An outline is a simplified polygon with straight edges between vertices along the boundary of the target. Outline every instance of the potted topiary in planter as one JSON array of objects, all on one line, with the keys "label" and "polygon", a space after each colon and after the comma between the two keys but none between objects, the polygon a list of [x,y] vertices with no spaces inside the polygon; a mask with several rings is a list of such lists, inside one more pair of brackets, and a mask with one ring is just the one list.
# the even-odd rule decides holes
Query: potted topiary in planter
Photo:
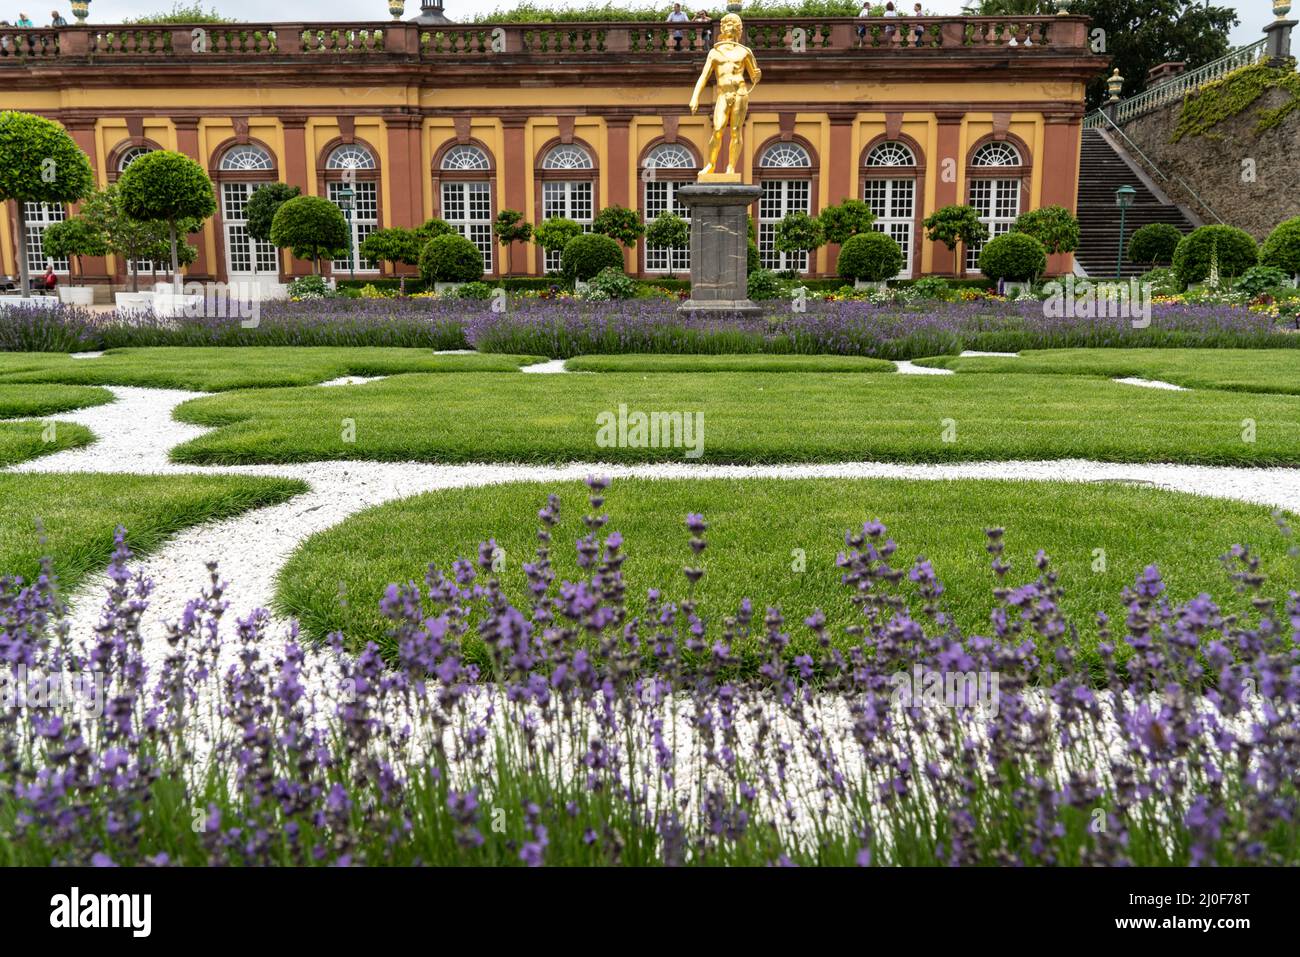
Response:
[{"label": "potted topiary in planter", "polygon": [[483,274],[483,255],[472,242],[458,233],[453,232],[436,236],[427,242],[420,256],[419,267],[422,278],[440,295],[456,292],[463,284],[479,281]]},{"label": "potted topiary in planter", "polygon": [[[76,267],[75,275],[84,277],[83,256],[103,256],[108,254],[109,250],[102,232],[89,220],[81,216],[76,216],[50,225],[42,234],[43,251],[52,258],[68,258]],[[59,300],[66,304],[88,306],[94,303],[94,290],[92,286],[58,286]]]},{"label": "potted topiary in planter", "polygon": [[854,281],[855,288],[881,289],[902,270],[904,263],[902,252],[898,243],[890,235],[874,230],[868,230],[848,237],[842,245],[837,263],[837,272],[842,278]]},{"label": "potted topiary in planter", "polygon": [[1003,283],[1003,291],[1009,296],[1021,295],[1047,269],[1047,249],[1040,240],[1026,233],[1010,232],[996,237],[989,241],[981,251],[978,263],[980,271],[986,278]]}]

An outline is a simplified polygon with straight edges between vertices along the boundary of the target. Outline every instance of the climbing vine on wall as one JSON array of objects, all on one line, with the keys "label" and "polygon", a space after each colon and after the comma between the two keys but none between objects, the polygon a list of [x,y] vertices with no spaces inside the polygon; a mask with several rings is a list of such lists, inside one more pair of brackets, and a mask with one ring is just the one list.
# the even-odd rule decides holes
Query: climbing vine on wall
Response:
[{"label": "climbing vine on wall", "polygon": [[1238,69],[1188,95],[1184,101],[1178,123],[1170,139],[1176,143],[1185,136],[1203,136],[1214,137],[1213,128],[1218,124],[1245,111],[1269,90],[1278,89],[1290,93],[1290,99],[1276,108],[1260,111],[1254,131],[1257,136],[1277,126],[1290,114],[1300,108],[1300,78],[1293,61],[1278,69],[1262,63]]}]

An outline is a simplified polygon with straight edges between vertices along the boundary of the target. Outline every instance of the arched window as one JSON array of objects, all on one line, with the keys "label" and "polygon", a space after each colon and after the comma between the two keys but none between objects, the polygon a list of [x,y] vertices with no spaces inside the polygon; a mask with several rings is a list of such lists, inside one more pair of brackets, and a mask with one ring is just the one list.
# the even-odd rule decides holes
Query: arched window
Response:
[{"label": "arched window", "polygon": [[806,271],[808,267],[807,252],[785,253],[775,250],[775,233],[777,224],[788,214],[794,212],[810,213],[812,189],[811,171],[812,161],[808,150],[798,142],[775,142],[761,153],[758,164],[760,174],[758,178],[762,192],[759,200],[758,243],[761,265],[767,269]]},{"label": "arched window", "polygon": [[[357,143],[343,143],[333,148],[328,155],[325,165],[325,180],[328,199],[343,209],[351,230],[351,245],[349,254],[331,261],[332,272],[338,274],[354,272],[377,272],[379,267],[377,263],[364,259],[360,253],[360,244],[379,227],[379,208],[377,163],[373,154],[365,145]],[[347,192],[352,194],[350,204],[344,204]]]},{"label": "arched window", "polygon": [[[1021,197],[1024,160],[1019,149],[1013,144],[1004,140],[986,142],[972,153],[968,174],[968,204],[977,211],[982,222],[988,227],[990,239],[1010,231],[1021,210]],[[971,243],[966,250],[966,270],[978,272],[978,259],[984,243]]]},{"label": "arched window", "polygon": [[133,162],[152,151],[149,147],[141,146],[137,146],[126,149],[118,157],[117,168],[118,173],[124,172]]},{"label": "arched window", "polygon": [[[652,148],[646,155],[642,164],[644,185],[643,218],[647,225],[662,213],[672,213],[690,222],[690,209],[678,199],[678,189],[694,182],[697,160],[688,148],[680,144],[665,143]],[[646,244],[643,268],[645,272],[688,272],[690,268],[690,248],[678,249],[651,246]]]},{"label": "arched window", "polygon": [[227,172],[264,171],[273,170],[275,166],[274,161],[266,150],[254,144],[243,144],[228,149],[221,158],[220,169]]},{"label": "arched window", "polygon": [[440,168],[443,174],[440,178],[441,217],[476,245],[483,257],[485,272],[492,272],[495,248],[492,232],[491,160],[484,149],[472,144],[459,144],[450,148],[442,157]]},{"label": "arched window", "polygon": [[884,141],[871,148],[867,154],[863,171],[863,199],[871,208],[876,217],[873,228],[889,235],[898,243],[903,255],[904,266],[899,275],[904,278],[911,278],[914,243],[917,182],[917,159],[912,149],[906,144],[898,141]]},{"label": "arched window", "polygon": [[270,243],[248,236],[246,210],[248,199],[259,186],[275,181],[275,163],[270,153],[261,146],[251,143],[233,145],[222,154],[217,167],[226,270],[229,279],[247,280],[265,273],[278,274],[280,262],[277,250]]},{"label": "arched window", "polygon": [[[572,219],[580,224],[585,232],[589,232],[594,214],[594,162],[589,151],[578,143],[558,144],[545,153],[541,165],[542,172],[588,171],[586,176],[546,178],[542,182],[542,220],[558,217]],[[557,250],[546,250],[544,260],[545,271],[554,271],[561,268],[561,253]]]},{"label": "arched window", "polygon": [[327,160],[326,168],[330,170],[375,170],[377,165],[371,152],[363,146],[358,144],[343,144],[332,150]]}]

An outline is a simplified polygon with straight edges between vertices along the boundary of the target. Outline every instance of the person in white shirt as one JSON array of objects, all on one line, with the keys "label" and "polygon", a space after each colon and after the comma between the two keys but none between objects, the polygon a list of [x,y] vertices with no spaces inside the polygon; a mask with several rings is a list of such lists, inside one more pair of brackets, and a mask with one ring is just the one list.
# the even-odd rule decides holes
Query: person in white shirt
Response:
[{"label": "person in white shirt", "polygon": [[[689,17],[682,9],[681,3],[674,3],[673,8],[667,18],[667,22],[674,23],[682,23],[689,22]],[[685,34],[679,29],[673,31],[672,37],[674,42],[675,49],[679,51],[682,49],[682,41]]]},{"label": "person in white shirt", "polygon": [[[871,5],[870,0],[865,0],[857,16],[860,18],[867,18],[871,16]],[[858,42],[861,47],[865,42],[867,30],[867,25],[857,25],[856,30]]]}]

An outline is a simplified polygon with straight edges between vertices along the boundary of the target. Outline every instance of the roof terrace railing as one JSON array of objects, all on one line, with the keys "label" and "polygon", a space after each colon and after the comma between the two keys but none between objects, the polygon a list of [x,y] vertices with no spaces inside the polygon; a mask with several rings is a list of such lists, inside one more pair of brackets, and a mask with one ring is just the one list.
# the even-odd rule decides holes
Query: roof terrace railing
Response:
[{"label": "roof terrace railing", "polygon": [[[253,23],[181,25],[109,25],[32,28],[0,27],[0,65],[68,60],[99,61],[119,58],[192,60],[199,57],[270,58],[305,56],[387,57],[427,59],[489,57],[497,55],[596,58],[613,54],[700,53],[717,37],[717,22],[662,23],[639,22],[465,24],[435,28],[395,22]],[[1053,53],[1088,55],[1085,16],[899,17],[893,18],[747,18],[745,42],[759,53],[783,51],[870,55],[922,55],[929,51],[995,51],[1000,55],[1032,56]]]}]

